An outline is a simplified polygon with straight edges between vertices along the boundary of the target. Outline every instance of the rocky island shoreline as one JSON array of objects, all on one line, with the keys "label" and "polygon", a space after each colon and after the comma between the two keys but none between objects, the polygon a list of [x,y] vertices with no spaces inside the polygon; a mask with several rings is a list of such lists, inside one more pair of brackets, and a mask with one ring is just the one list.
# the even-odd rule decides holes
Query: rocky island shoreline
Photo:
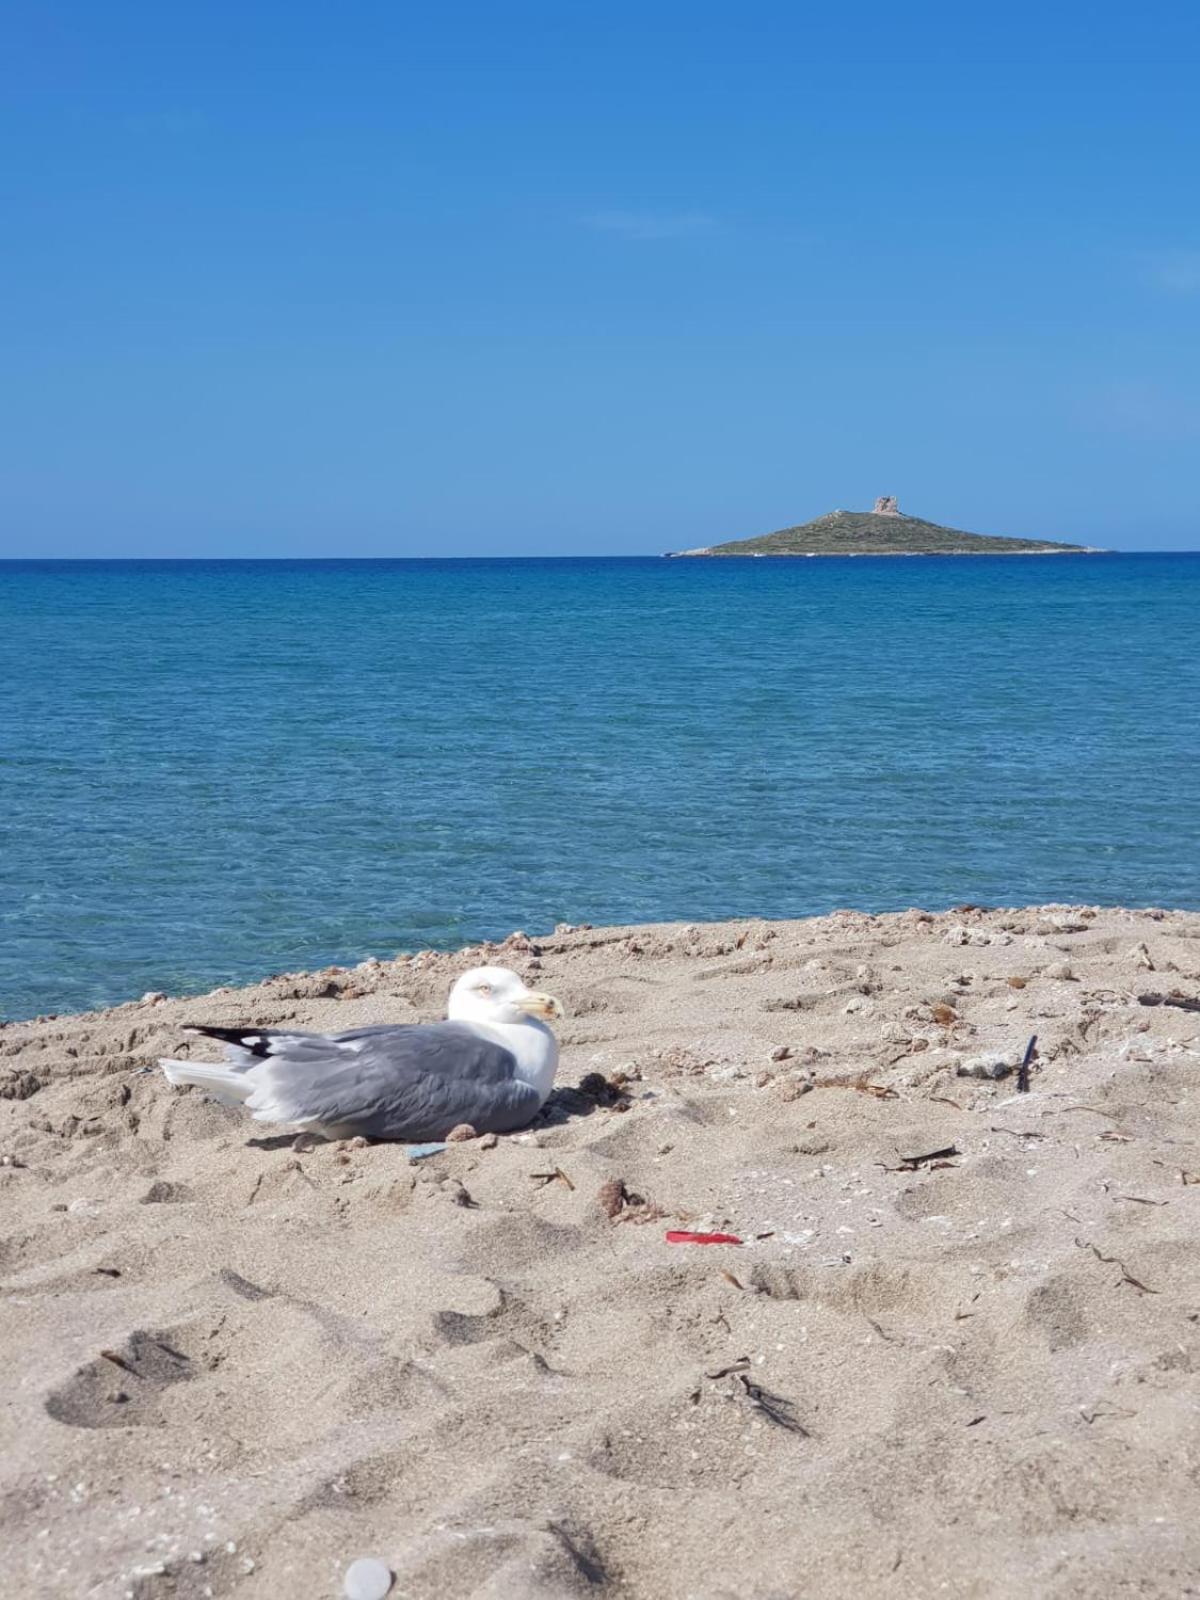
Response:
[{"label": "rocky island shoreline", "polygon": [[836,510],[805,523],[760,536],[687,550],[666,552],[669,557],[823,556],[1010,555],[1076,555],[1105,553],[1095,547],[1064,543],[968,533],[899,512],[896,497],[884,496],[877,499],[871,513]]}]

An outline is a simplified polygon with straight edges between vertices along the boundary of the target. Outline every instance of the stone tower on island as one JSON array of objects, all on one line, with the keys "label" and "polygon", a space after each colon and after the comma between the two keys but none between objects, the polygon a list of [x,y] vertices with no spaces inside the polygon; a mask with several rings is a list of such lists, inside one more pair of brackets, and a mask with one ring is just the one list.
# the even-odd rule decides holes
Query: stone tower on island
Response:
[{"label": "stone tower on island", "polygon": [[901,515],[898,505],[898,500],[896,496],[881,496],[876,499],[873,509],[874,514],[878,515],[898,517]]}]

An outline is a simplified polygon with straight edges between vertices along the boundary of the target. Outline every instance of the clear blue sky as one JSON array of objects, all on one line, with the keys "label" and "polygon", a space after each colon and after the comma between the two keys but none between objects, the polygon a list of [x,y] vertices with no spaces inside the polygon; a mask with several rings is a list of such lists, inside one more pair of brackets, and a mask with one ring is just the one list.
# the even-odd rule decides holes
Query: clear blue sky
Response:
[{"label": "clear blue sky", "polygon": [[2,128],[0,556],[640,553],[754,534],[887,492],[932,519],[982,531],[1077,538],[1130,548],[1200,547],[1200,5],[1181,3],[805,4],[406,0],[203,0],[10,5]]}]

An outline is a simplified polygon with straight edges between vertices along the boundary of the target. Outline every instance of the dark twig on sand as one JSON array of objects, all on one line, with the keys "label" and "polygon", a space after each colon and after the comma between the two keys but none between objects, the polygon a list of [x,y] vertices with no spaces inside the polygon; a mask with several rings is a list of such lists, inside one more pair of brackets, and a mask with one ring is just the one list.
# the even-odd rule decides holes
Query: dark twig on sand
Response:
[{"label": "dark twig on sand", "polygon": [[953,1144],[926,1153],[900,1156],[900,1166],[890,1167],[883,1163],[876,1163],[886,1171],[893,1172],[915,1172],[925,1165],[933,1168],[956,1165],[950,1158],[961,1155],[961,1151]]},{"label": "dark twig on sand", "polygon": [[902,1340],[887,1332],[874,1318],[863,1312],[865,1319],[879,1337],[885,1342],[892,1344],[902,1344]]},{"label": "dark twig on sand", "polygon": [[1128,1284],[1144,1294],[1157,1294],[1161,1292],[1148,1286],[1129,1272],[1125,1264],[1119,1258],[1105,1255],[1091,1242],[1076,1238],[1075,1243],[1079,1248],[1089,1250],[1097,1260],[1105,1264],[1116,1264],[1121,1272],[1121,1281]]},{"label": "dark twig on sand", "polygon": [[536,1182],[538,1186],[544,1188],[549,1184],[557,1181],[563,1183],[569,1190],[574,1191],[575,1185],[560,1167],[556,1167],[551,1172],[537,1172],[529,1174],[530,1180]]},{"label": "dark twig on sand", "polygon": [[717,1371],[705,1374],[711,1381],[716,1381],[733,1374],[747,1370],[751,1365],[749,1357],[741,1357]]},{"label": "dark twig on sand", "polygon": [[809,1437],[809,1432],[796,1416],[793,1403],[785,1398],[775,1395],[752,1382],[742,1373],[737,1373],[737,1379],[752,1407],[774,1425],[802,1437]]},{"label": "dark twig on sand", "polygon": [[1184,995],[1177,989],[1168,994],[1150,993],[1139,995],[1138,1000],[1141,1005],[1150,1007],[1163,1005],[1193,1012],[1200,1012],[1200,999]]}]

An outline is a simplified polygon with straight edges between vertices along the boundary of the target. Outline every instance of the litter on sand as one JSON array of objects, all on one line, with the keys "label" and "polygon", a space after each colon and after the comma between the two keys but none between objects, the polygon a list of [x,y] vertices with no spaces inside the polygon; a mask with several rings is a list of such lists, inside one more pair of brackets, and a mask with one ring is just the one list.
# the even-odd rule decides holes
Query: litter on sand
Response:
[{"label": "litter on sand", "polygon": [[405,1145],[405,1153],[409,1160],[420,1160],[445,1151],[447,1145],[445,1141]]},{"label": "litter on sand", "polygon": [[669,1230],[665,1236],[667,1244],[698,1244],[702,1245],[713,1244],[740,1245],[743,1241],[738,1237],[730,1234],[717,1232],[711,1233],[701,1233],[685,1231]]},{"label": "litter on sand", "polygon": [[392,1588],[394,1576],[390,1568],[382,1561],[375,1558],[358,1558],[346,1569],[343,1581],[343,1592],[347,1600],[382,1600]]}]

